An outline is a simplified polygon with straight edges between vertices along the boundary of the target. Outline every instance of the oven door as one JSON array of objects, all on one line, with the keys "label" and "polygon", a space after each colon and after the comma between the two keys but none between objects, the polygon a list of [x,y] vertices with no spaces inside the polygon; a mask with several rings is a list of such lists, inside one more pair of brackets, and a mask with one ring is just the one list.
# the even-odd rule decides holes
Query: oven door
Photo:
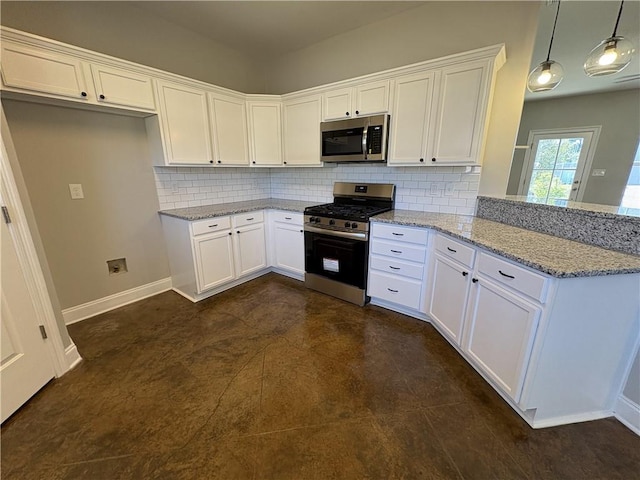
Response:
[{"label": "oven door", "polygon": [[336,281],[357,287],[364,290],[366,286],[368,249],[368,240],[365,234],[352,234],[345,232],[336,232],[305,226],[305,272],[315,274]]}]

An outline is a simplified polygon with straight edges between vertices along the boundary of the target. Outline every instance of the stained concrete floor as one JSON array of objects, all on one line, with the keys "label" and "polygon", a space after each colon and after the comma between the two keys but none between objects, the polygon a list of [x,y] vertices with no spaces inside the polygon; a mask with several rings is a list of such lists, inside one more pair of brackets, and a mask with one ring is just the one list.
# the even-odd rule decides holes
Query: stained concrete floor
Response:
[{"label": "stained concrete floor", "polygon": [[429,324],[373,306],[360,308],[306,289],[298,282],[272,273],[195,305],[170,291],[71,326],[69,331],[85,360],[74,370],[50,383],[1,427],[1,479],[319,479],[640,479],[640,439],[614,419],[539,430],[529,428]]}]

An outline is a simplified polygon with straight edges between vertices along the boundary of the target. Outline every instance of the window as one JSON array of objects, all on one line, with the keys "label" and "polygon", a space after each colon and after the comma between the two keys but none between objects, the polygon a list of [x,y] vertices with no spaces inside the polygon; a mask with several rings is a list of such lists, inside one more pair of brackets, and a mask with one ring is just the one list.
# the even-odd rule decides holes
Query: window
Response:
[{"label": "window", "polygon": [[631,170],[621,203],[619,213],[637,216],[640,216],[640,142],[639,142],[634,159]]}]

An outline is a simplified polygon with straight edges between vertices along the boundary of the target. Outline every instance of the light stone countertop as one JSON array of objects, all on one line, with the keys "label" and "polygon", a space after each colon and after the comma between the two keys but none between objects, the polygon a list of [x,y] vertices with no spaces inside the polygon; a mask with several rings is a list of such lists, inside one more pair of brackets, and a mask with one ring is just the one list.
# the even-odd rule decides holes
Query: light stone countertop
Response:
[{"label": "light stone countertop", "polygon": [[552,276],[561,278],[599,276],[640,272],[640,256],[627,254],[528,230],[472,216],[420,212],[405,210],[393,210],[371,218],[372,222],[388,223],[431,228],[478,246]]},{"label": "light stone countertop", "polygon": [[247,212],[265,209],[272,209],[289,211],[303,213],[307,206],[317,205],[319,202],[313,202],[293,200],[267,198],[263,199],[201,206],[164,210],[159,211],[160,214],[174,217],[190,221],[198,220]]}]

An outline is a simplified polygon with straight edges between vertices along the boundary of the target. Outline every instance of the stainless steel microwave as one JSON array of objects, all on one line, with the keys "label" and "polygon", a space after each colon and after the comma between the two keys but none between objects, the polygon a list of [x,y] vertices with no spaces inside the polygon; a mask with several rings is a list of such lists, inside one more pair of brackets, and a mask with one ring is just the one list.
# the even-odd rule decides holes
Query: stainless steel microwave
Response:
[{"label": "stainless steel microwave", "polygon": [[321,158],[323,162],[386,162],[387,155],[389,115],[377,115],[341,120],[321,122]]}]

